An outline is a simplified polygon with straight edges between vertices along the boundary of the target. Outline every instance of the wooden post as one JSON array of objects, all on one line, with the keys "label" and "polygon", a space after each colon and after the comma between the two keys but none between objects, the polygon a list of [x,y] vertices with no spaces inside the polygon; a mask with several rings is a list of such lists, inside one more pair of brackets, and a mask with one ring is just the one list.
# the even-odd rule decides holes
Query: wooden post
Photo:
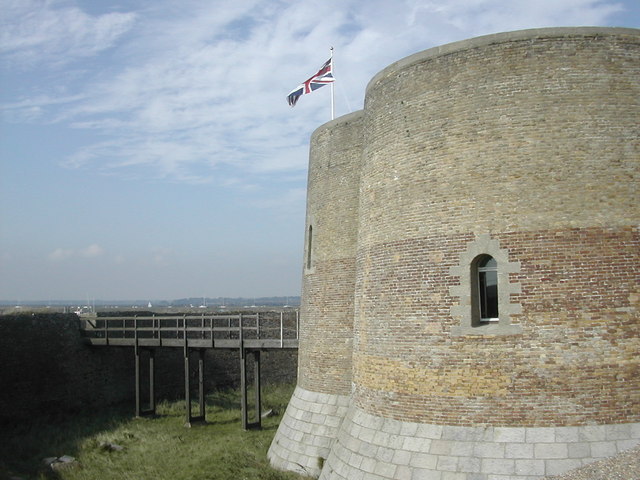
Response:
[{"label": "wooden post", "polygon": [[183,315],[183,344],[184,366],[185,395],[186,411],[186,417],[185,426],[191,426],[191,406],[190,383],[190,374],[189,351],[188,347],[187,334],[186,319]]},{"label": "wooden post", "polygon": [[135,390],[136,404],[135,408],[136,412],[136,417],[141,417],[141,386],[140,363],[140,351],[138,343],[137,318],[134,315],[134,342],[135,364]]},{"label": "wooden post", "polygon": [[140,418],[141,414],[141,393],[140,362],[140,352],[137,343],[134,345],[135,361],[135,416]]},{"label": "wooden post", "polygon": [[136,417],[139,417],[147,415],[153,415],[156,413],[155,398],[155,349],[148,349],[149,355],[149,409],[142,408],[142,379],[141,370],[142,352],[147,349],[139,347],[137,339],[137,331],[134,348],[135,354],[135,413]]},{"label": "wooden post", "polygon": [[[260,350],[246,351],[243,347],[244,355],[241,354],[241,393],[242,427],[244,431],[252,428],[261,428],[261,418],[262,414],[261,409],[260,354]],[[255,413],[255,420],[252,422],[249,421],[249,413],[247,379],[247,353],[250,353],[254,363]]]},{"label": "wooden post", "polygon": [[243,430],[247,430],[248,426],[248,416],[247,393],[246,363],[246,357],[244,354],[244,350],[242,347],[240,350],[241,353],[240,358],[240,365],[241,399],[241,408],[242,426]]},{"label": "wooden post", "polygon": [[205,404],[204,381],[204,376],[205,354],[205,349],[199,349],[199,359],[198,363],[199,373],[199,413],[200,421],[205,421]]},{"label": "wooden post", "polygon": [[246,360],[246,353],[244,348],[243,329],[243,318],[241,313],[239,316],[239,344],[240,360],[241,404],[241,408],[242,426],[243,430],[247,430],[248,426],[247,389]]},{"label": "wooden post", "polygon": [[150,406],[149,411],[150,414],[155,415],[156,411],[155,385],[155,349],[151,348],[153,349],[149,349],[149,405]]},{"label": "wooden post", "polygon": [[257,428],[261,428],[261,383],[260,378],[261,374],[260,369],[260,356],[261,352],[257,349],[254,353],[254,378],[255,398],[255,402],[256,420],[255,424]]},{"label": "wooden post", "polygon": [[154,313],[152,316],[152,338],[156,339],[159,338],[156,320],[155,315]]}]

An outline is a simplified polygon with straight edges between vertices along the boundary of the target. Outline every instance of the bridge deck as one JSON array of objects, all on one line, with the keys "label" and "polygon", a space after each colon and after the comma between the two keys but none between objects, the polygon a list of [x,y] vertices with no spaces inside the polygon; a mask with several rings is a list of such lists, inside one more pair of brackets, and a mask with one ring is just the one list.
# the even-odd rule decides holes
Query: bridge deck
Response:
[{"label": "bridge deck", "polygon": [[165,347],[240,349],[294,349],[298,347],[298,330],[299,324],[297,312],[281,312],[277,316],[266,314],[243,314],[231,315],[225,314],[168,316],[102,317],[84,318],[83,327],[86,342],[91,345],[98,346]]},{"label": "bridge deck", "polygon": [[[185,341],[181,338],[138,338],[137,340],[134,338],[87,338],[85,341],[89,344],[95,346],[136,346],[136,341],[138,347],[176,347],[185,348]],[[279,339],[242,339],[242,347],[250,350],[257,349],[261,350],[274,349],[294,349],[298,348],[298,339]],[[207,339],[187,338],[187,348],[239,349],[241,345],[240,339]]]}]

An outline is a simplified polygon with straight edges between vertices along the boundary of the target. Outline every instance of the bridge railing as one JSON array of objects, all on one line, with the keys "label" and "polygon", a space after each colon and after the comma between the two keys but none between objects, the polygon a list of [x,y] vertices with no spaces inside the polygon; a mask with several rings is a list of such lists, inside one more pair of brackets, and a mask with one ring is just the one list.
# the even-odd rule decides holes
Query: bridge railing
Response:
[{"label": "bridge railing", "polygon": [[83,328],[87,337],[91,339],[163,339],[231,340],[242,339],[289,340],[297,340],[299,333],[299,320],[298,311],[284,311],[282,312],[261,312],[255,313],[183,315],[172,316],[156,315],[108,317],[94,317],[90,319],[83,319]]}]

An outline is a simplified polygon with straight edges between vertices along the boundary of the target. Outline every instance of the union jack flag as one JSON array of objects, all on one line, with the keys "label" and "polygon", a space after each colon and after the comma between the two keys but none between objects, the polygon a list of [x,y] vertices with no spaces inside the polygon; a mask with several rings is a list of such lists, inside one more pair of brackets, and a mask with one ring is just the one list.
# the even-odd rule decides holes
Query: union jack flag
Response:
[{"label": "union jack flag", "polygon": [[334,78],[332,72],[332,59],[330,58],[320,69],[317,73],[305,81],[289,93],[287,97],[288,104],[293,107],[297,102],[300,96],[311,93],[324,85],[334,82]]}]

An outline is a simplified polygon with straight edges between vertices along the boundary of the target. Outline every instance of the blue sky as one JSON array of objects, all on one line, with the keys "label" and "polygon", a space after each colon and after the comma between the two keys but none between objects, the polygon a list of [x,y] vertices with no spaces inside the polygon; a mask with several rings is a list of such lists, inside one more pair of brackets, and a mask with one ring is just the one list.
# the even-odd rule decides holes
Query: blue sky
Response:
[{"label": "blue sky", "polygon": [[334,46],[336,117],[362,108],[365,87],[370,78],[395,60],[431,47],[484,34],[537,27],[586,25],[640,27],[639,0],[335,0],[249,0],[225,1],[163,0],[2,0],[0,11],[0,107],[0,300],[107,299],[172,299],[189,296],[289,296],[300,294],[308,141],[313,130],[330,119],[329,87],[301,98],[295,108],[288,107],[285,95],[319,68]]}]

